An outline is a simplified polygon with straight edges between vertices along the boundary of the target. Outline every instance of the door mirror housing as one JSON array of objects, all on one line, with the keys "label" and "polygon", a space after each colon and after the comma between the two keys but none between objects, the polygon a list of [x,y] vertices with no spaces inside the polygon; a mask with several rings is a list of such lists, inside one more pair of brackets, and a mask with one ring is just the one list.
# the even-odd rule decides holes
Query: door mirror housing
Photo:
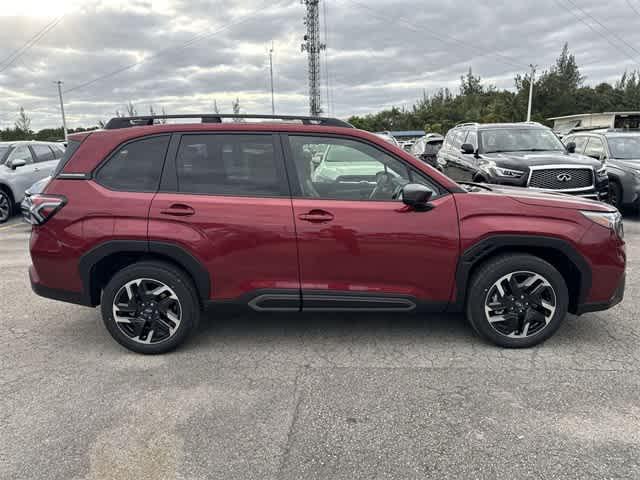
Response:
[{"label": "door mirror housing", "polygon": [[27,162],[23,159],[12,159],[9,165],[12,170],[14,170],[19,167],[25,166]]},{"label": "door mirror housing", "polygon": [[466,143],[461,146],[461,152],[464,154],[474,154],[475,152],[475,148],[472,144]]},{"label": "door mirror housing", "polygon": [[403,187],[402,192],[402,199],[404,204],[417,211],[426,211],[431,209],[433,207],[428,203],[434,192],[428,187],[422,184],[410,183]]},{"label": "door mirror housing", "polygon": [[566,144],[566,148],[569,153],[575,153],[576,149],[576,143],[574,142],[570,142]]}]

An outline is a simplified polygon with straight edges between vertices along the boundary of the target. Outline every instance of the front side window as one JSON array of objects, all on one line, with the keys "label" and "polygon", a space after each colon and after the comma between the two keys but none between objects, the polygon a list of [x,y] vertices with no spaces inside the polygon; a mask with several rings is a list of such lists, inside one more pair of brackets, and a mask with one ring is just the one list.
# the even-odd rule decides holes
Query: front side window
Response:
[{"label": "front side window", "polygon": [[7,161],[10,162],[17,159],[24,160],[28,164],[32,163],[32,156],[28,146],[24,145],[19,145],[13,149],[13,151],[9,155]]},{"label": "front side window", "polygon": [[167,148],[171,136],[166,135],[148,138],[130,142],[119,148],[99,170],[96,175],[97,182],[106,187],[113,190],[140,192],[152,192],[157,191]]},{"label": "front side window", "polygon": [[36,158],[36,162],[42,162],[47,161],[54,160],[54,156],[53,151],[46,145],[42,145],[36,144],[31,146]]},{"label": "front side window", "polygon": [[473,149],[477,149],[478,145],[477,144],[477,133],[474,131],[469,131],[469,132],[466,139],[464,143],[470,144],[475,148]]},{"label": "front side window", "polygon": [[199,194],[242,196],[288,196],[288,188],[278,159],[275,154],[273,135],[239,134],[198,134],[196,135],[183,135],[176,158],[176,166],[178,178],[178,191]]},{"label": "front side window", "polygon": [[347,139],[289,135],[291,154],[294,162],[301,192],[303,197],[339,200],[366,200],[389,201],[398,199],[401,188],[406,184],[411,182],[422,183],[430,186],[428,181],[417,174],[412,172],[399,160],[366,143]]},{"label": "front side window", "polygon": [[631,137],[612,137],[608,138],[609,149],[613,158],[619,159],[640,161],[640,136],[635,136]]},{"label": "front side window", "polygon": [[460,149],[463,144],[465,143],[465,139],[467,135],[467,130],[459,130],[457,131],[456,131],[453,137],[452,146],[456,149]]},{"label": "front side window", "polygon": [[566,145],[571,142],[574,142],[576,146],[575,153],[582,153],[584,150],[587,143],[588,137],[584,136],[573,136],[565,139],[564,144]]},{"label": "front side window", "polygon": [[565,147],[555,134],[550,130],[539,128],[498,128],[483,130],[480,133],[481,153],[489,153],[526,151],[565,151]]},{"label": "front side window", "polygon": [[584,151],[584,155],[585,155],[598,159],[605,155],[603,142],[598,138],[594,137],[590,137],[588,141],[587,145]]}]

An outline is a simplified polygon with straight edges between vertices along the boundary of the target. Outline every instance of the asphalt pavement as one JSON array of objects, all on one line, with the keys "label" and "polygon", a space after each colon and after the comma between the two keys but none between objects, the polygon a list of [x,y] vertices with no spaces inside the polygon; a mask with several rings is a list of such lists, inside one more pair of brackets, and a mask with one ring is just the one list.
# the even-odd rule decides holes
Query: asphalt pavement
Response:
[{"label": "asphalt pavement", "polygon": [[29,227],[16,220],[0,228],[0,479],[350,479],[640,479],[640,318],[637,300],[640,296],[640,221],[631,217],[625,221],[629,261],[626,297],[622,304],[609,311],[568,318],[556,335],[542,346],[527,350],[503,350],[482,342],[459,316],[426,316],[391,314],[257,314],[208,316],[190,342],[176,352],[161,356],[142,356],[128,352],[111,339],[102,325],[98,310],[46,300],[32,294],[27,277]]}]

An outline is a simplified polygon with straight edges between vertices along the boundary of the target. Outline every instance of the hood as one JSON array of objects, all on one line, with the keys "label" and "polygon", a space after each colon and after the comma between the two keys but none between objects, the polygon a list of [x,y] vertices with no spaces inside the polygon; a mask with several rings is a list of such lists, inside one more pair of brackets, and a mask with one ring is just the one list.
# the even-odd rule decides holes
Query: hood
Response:
[{"label": "hood", "polygon": [[607,159],[607,163],[611,165],[627,171],[640,172],[640,159],[634,160]]},{"label": "hood", "polygon": [[499,167],[523,170],[527,167],[558,164],[567,165],[585,165],[599,168],[602,164],[602,162],[587,156],[556,151],[545,151],[541,152],[515,152],[489,153],[480,155],[483,160],[493,160]]},{"label": "hood", "polygon": [[[520,203],[530,205],[561,208],[579,210],[609,212],[616,212],[615,208],[602,202],[566,194],[551,192],[545,192],[529,188],[498,185],[487,185],[494,194],[506,195]],[[483,192],[489,193],[488,190]]]}]

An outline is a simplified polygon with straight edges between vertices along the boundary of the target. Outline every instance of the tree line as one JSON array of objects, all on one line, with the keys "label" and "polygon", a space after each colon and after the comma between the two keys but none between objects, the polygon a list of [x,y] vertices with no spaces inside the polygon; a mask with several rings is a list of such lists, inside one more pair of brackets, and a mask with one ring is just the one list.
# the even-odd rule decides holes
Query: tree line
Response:
[{"label": "tree line", "polygon": [[[20,107],[13,127],[6,127],[0,131],[0,141],[40,140],[41,141],[56,141],[64,139],[64,130],[62,126],[55,128],[48,128],[35,131],[31,130],[31,116],[27,114],[24,108]],[[138,116],[138,110],[134,103],[130,101],[125,105],[123,110],[117,109],[114,113],[114,117]],[[97,125],[89,127],[81,127],[68,129],[68,133],[73,133],[96,130],[105,126],[105,121],[99,121]],[[236,98],[231,104],[232,113],[237,114],[241,113],[240,99]],[[212,107],[214,113],[221,113],[217,102],[215,99]],[[149,115],[153,116],[158,115],[153,105],[149,105]],[[167,115],[164,107],[161,106],[160,115]],[[166,123],[166,120],[160,119],[159,123]]]},{"label": "tree line", "polygon": [[[526,119],[530,79],[529,75],[517,75],[514,79],[514,90],[500,89],[484,82],[469,69],[468,73],[461,77],[459,91],[454,92],[447,88],[440,89],[430,96],[425,93],[409,108],[394,107],[374,114],[350,117],[348,121],[358,128],[372,131],[422,129],[428,132],[445,133],[459,122],[518,122]],[[608,111],[640,110],[640,73],[636,71],[623,73],[613,85],[605,82],[593,86],[587,85],[574,56],[565,44],[554,64],[542,72],[534,82],[534,95],[532,120],[547,124],[550,117],[582,113],[592,113]],[[64,138],[62,127],[42,130],[35,132],[30,129],[31,119],[21,107],[14,127],[0,130],[0,140],[19,140],[28,139],[51,140]],[[137,108],[130,101],[122,112],[116,109],[115,116],[137,116]],[[241,112],[240,101],[237,97],[232,103],[231,109],[236,115]],[[70,132],[85,131],[103,127],[104,123],[100,122],[97,126],[69,130]],[[214,113],[221,113],[215,100],[212,108]],[[154,106],[149,106],[150,115],[155,115]]]}]

